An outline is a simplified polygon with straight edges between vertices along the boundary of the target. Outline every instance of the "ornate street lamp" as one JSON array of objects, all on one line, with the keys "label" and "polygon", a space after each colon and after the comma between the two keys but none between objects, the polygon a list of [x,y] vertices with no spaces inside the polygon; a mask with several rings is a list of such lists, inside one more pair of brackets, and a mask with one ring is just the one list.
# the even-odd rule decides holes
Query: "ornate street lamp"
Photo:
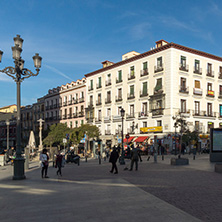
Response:
[{"label": "ornate street lamp", "polygon": [[9,150],[9,130],[10,122],[7,118],[6,122],[7,130],[7,160],[8,162]]},{"label": "ornate street lamp", "polygon": [[122,151],[120,159],[120,163],[121,165],[125,165],[124,156],[124,152],[123,139],[124,139],[123,136],[124,132],[123,134],[124,130],[124,126],[123,122],[125,114],[125,110],[122,108],[121,107],[120,114],[121,112],[122,122]]},{"label": "ornate street lamp", "polygon": [[[0,70],[0,72],[4,73],[11,77],[16,82],[17,88],[17,119],[16,140],[16,157],[14,161],[14,174],[13,178],[14,180],[18,180],[25,179],[24,168],[24,161],[25,161],[22,155],[21,142],[21,123],[20,121],[21,117],[20,108],[21,106],[20,89],[21,82],[25,79],[30,77],[31,76],[37,76],[39,73],[41,65],[41,62],[42,58],[36,53],[33,57],[34,65],[36,68],[36,74],[35,74],[28,69],[27,68],[23,68],[24,64],[24,60],[21,57],[22,48],[23,40],[20,36],[21,35],[17,35],[14,39],[14,44],[16,45],[12,47],[12,56],[14,60],[15,66],[16,67],[10,67],[12,66],[7,67],[2,70]],[[2,58],[3,53],[0,49],[0,63]]]}]

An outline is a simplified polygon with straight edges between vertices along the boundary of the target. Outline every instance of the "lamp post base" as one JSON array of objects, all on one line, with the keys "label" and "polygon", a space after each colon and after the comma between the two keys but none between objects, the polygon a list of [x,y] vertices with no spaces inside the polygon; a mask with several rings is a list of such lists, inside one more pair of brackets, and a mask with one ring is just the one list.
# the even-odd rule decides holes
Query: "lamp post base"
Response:
[{"label": "lamp post base", "polygon": [[24,165],[25,159],[22,157],[16,157],[14,160],[14,173],[13,180],[19,180],[26,179],[24,172]]},{"label": "lamp post base", "polygon": [[119,161],[120,165],[125,165],[124,157],[122,156],[121,156]]}]

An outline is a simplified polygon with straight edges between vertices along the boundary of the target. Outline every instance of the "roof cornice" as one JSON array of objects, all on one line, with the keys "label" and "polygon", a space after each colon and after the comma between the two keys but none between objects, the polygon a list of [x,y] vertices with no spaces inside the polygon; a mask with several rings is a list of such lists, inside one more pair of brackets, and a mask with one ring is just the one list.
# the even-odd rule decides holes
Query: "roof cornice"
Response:
[{"label": "roof cornice", "polygon": [[165,45],[146,52],[130,58],[113,64],[107,67],[85,74],[86,77],[89,77],[96,74],[107,71],[125,64],[135,61],[148,56],[152,55],[170,48],[174,48],[180,50],[191,53],[201,56],[219,61],[221,61],[222,63],[222,57],[217,56],[201,51],[187,47],[174,43],[169,43]]}]

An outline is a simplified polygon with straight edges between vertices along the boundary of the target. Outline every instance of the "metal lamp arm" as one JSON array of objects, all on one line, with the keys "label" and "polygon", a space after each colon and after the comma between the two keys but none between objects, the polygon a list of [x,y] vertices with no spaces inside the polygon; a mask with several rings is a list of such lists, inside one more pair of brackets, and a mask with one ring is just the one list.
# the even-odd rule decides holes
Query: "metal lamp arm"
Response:
[{"label": "metal lamp arm", "polygon": [[13,80],[17,81],[15,80],[17,80],[16,73],[16,69],[13,67],[7,67],[2,70],[0,70],[0,72],[4,73],[13,78]]},{"label": "metal lamp arm", "polygon": [[21,77],[22,75],[21,80],[22,82],[23,80],[32,76],[37,76],[39,73],[40,69],[36,69],[37,73],[36,71],[36,74],[31,71],[31,70],[25,68],[22,70]]}]

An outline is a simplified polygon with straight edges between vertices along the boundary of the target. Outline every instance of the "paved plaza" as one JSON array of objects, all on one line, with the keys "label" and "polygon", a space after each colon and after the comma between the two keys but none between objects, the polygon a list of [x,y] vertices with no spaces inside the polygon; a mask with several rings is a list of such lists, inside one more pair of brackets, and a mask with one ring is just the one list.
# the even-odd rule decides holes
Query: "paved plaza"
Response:
[{"label": "paved plaza", "polygon": [[0,222],[22,221],[45,221],[49,222],[66,221],[76,221],[80,222],[87,221],[111,221],[165,221],[222,221],[222,174],[214,173],[214,164],[210,163],[208,154],[196,155],[196,160],[192,160],[192,156],[186,155],[190,160],[189,166],[171,166],[170,161],[171,155],[165,157],[163,162],[160,156],[155,164],[152,157],[148,162],[143,155],[143,162],[139,163],[139,171],[133,171],[124,170],[125,167],[130,165],[128,159],[125,166],[118,165],[119,170],[119,174],[115,175],[110,173],[111,164],[103,161],[100,166],[98,160],[92,159],[87,162],[82,160],[79,167],[75,164],[67,164],[63,169],[63,177],[56,176],[56,169],[51,166],[48,174],[50,178],[44,180],[40,176],[40,169],[37,162],[30,163],[30,168],[26,173],[27,180],[15,181],[11,180],[13,167],[9,166],[0,167],[0,207],[1,211],[0,218]]}]

